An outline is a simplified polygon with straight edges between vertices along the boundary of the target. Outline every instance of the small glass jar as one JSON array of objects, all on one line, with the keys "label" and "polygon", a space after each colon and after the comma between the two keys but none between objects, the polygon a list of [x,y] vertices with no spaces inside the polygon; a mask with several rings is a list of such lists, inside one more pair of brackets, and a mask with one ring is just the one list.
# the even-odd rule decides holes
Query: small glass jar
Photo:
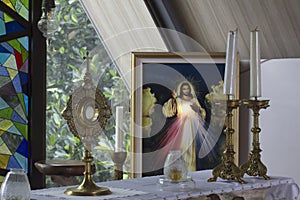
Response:
[{"label": "small glass jar", "polygon": [[183,181],[187,179],[187,167],[186,163],[183,158],[182,155],[181,151],[175,150],[177,151],[170,151],[169,154],[168,154],[164,164],[164,175],[166,179],[171,181],[178,182]]},{"label": "small glass jar", "polygon": [[1,188],[0,199],[3,200],[30,200],[31,189],[30,186],[28,178],[26,174],[23,169],[12,168],[7,174],[2,184]]}]

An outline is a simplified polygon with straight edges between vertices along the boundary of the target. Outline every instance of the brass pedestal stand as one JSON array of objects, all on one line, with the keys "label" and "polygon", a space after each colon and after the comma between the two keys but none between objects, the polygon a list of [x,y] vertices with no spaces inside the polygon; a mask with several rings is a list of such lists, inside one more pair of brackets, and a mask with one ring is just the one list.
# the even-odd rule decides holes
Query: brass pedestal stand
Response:
[{"label": "brass pedestal stand", "polygon": [[237,108],[241,105],[241,101],[239,100],[230,100],[228,97],[227,104],[227,110],[226,114],[227,126],[225,131],[226,135],[225,150],[223,153],[222,160],[221,164],[220,164],[213,169],[212,173],[213,177],[209,179],[208,178],[208,182],[212,182],[217,180],[217,176],[223,179],[232,180],[236,180],[241,183],[247,183],[241,178],[243,177],[243,173],[240,169],[234,162],[234,147],[232,139],[232,136],[235,130],[232,127],[232,118],[233,116],[232,111]]},{"label": "brass pedestal stand", "polygon": [[245,105],[249,108],[253,110],[253,126],[251,130],[253,134],[252,149],[249,158],[249,160],[240,167],[243,173],[247,173],[250,176],[262,176],[265,180],[269,180],[270,178],[266,175],[267,171],[267,167],[263,164],[260,158],[261,158],[260,152],[262,151],[260,148],[259,138],[259,134],[261,130],[259,127],[259,113],[260,109],[265,109],[270,106],[269,105],[269,100],[257,100],[257,98],[254,99],[256,100],[249,100],[244,102]]},{"label": "brass pedestal stand", "polygon": [[125,161],[127,156],[127,152],[115,152],[111,151],[110,156],[111,154],[111,158],[114,163],[114,180],[122,180],[123,178],[123,165]]},{"label": "brass pedestal stand", "polygon": [[93,158],[88,150],[85,150],[85,157],[83,158],[83,162],[85,162],[85,169],[83,182],[78,187],[74,188],[68,188],[64,193],[68,195],[83,196],[95,196],[111,194],[112,193],[108,188],[102,187],[97,186],[92,179],[91,174],[91,163],[93,162]]}]

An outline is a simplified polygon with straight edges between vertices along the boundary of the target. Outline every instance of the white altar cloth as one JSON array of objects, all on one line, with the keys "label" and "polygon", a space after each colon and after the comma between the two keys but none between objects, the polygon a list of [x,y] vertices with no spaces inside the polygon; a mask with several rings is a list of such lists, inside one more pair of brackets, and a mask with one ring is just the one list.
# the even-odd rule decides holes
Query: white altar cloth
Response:
[{"label": "white altar cloth", "polygon": [[[82,199],[85,197],[79,196],[71,196],[64,194],[64,192],[66,189],[66,187],[62,187],[58,188],[53,188],[45,189],[37,191],[32,191],[32,197],[31,199],[36,199],[37,197],[33,197],[36,193],[37,195],[38,193],[38,199],[44,199],[48,198],[55,199],[74,199],[74,200],[78,199]],[[90,200],[108,200],[113,199],[122,198],[126,199],[126,197],[131,197],[136,195],[140,195],[147,194],[144,192],[130,189],[110,188],[112,194],[108,195],[98,196],[92,196],[87,198]]]},{"label": "white altar cloth", "polygon": [[[163,200],[172,199],[205,199],[205,197],[211,194],[218,194],[221,199],[230,199],[236,195],[244,195],[244,199],[253,199],[253,197],[248,197],[250,193],[256,194],[259,190],[263,199],[270,200],[277,200],[282,199],[293,200],[297,200],[299,193],[299,188],[292,178],[271,176],[271,180],[265,180],[260,177],[252,177],[246,176],[242,179],[248,182],[245,184],[241,184],[235,181],[231,181],[223,180],[218,178],[216,182],[207,182],[207,179],[211,177],[211,170],[207,170],[203,171],[200,171],[189,173],[189,175],[195,182],[195,187],[193,190],[183,191],[176,191],[162,190],[158,185],[159,176],[148,177],[124,180],[104,182],[98,183],[98,185],[110,188],[113,194],[111,195],[96,197],[77,197],[65,195],[63,193],[67,187],[63,187],[38,190],[32,190],[31,199],[41,199],[45,200],[49,199],[82,199],[87,198],[91,200],[95,199],[99,200],[106,199],[119,199],[144,200],[165,199]],[[124,196],[119,196],[115,191],[121,191],[124,190]]]}]

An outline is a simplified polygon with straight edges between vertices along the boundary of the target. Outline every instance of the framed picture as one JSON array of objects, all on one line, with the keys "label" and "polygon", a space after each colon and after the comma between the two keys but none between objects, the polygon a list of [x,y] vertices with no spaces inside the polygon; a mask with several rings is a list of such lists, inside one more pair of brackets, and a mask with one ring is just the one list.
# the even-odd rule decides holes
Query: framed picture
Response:
[{"label": "framed picture", "polygon": [[[163,170],[164,162],[169,151],[173,150],[177,150],[181,151],[189,171],[193,171],[213,168],[220,163],[225,144],[225,130],[226,97],[223,93],[223,82],[225,70],[225,61],[226,57],[225,53],[184,53],[150,52],[137,52],[132,54],[132,102],[131,149],[131,163],[132,177],[139,177],[143,176],[163,174]],[[238,111],[234,112],[233,127],[236,131],[233,136],[236,164],[238,157]],[[237,77],[235,89],[236,93],[234,98],[238,98],[238,79]]]}]

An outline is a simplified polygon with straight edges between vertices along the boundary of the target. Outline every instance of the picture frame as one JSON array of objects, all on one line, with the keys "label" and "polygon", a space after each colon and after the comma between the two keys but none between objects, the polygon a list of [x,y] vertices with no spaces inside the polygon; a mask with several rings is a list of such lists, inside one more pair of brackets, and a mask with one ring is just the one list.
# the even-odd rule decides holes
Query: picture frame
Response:
[{"label": "picture frame", "polygon": [[[131,174],[132,178],[152,175],[158,175],[163,173],[164,158],[166,158],[168,151],[180,149],[185,157],[189,171],[208,169],[212,169],[220,163],[225,144],[225,132],[226,97],[223,93],[223,88],[226,58],[226,53],[201,53],[195,52],[187,53],[165,52],[133,52],[131,56],[132,74],[131,95],[132,93],[131,108]],[[238,165],[238,108],[233,112],[233,127],[235,131],[233,135],[233,140],[235,155],[235,161]],[[237,77],[235,81],[235,93],[233,98],[239,98],[239,67],[237,66]],[[189,91],[189,95],[184,96],[184,88]],[[184,106],[186,102],[189,106],[186,111]],[[237,55],[237,64],[239,66],[239,56]],[[199,115],[194,115],[194,110]],[[188,98],[187,102],[184,98]]]}]

